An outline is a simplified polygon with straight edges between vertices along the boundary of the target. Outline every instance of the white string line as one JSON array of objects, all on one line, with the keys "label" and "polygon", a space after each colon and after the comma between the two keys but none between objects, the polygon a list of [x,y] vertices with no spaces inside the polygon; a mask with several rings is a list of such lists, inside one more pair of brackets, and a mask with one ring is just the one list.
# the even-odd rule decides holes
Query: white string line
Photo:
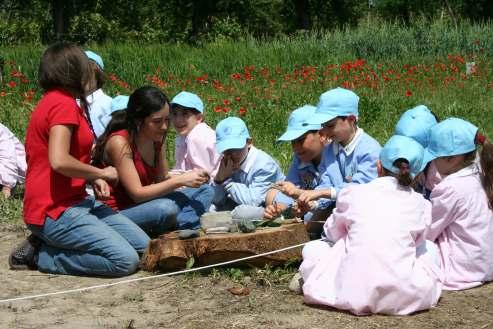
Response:
[{"label": "white string line", "polygon": [[305,245],[309,242],[305,242],[300,244],[291,246],[268,252],[256,255],[249,256],[237,259],[195,268],[188,269],[169,273],[160,274],[152,276],[138,278],[128,279],[110,283],[103,284],[80,288],[59,291],[41,294],[24,296],[0,300],[0,303],[14,302],[15,301],[32,299],[50,296],[86,291],[100,288],[104,288],[114,286],[121,284],[141,281],[158,278],[170,276],[192,272],[199,271],[206,269],[235,263],[243,261],[277,253],[288,250],[297,248]]}]

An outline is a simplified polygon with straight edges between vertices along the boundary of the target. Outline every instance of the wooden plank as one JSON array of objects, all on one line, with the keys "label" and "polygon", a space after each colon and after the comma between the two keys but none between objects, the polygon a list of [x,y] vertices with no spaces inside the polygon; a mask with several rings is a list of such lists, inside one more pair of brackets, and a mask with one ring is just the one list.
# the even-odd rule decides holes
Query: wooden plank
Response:
[{"label": "wooden plank", "polygon": [[[179,240],[177,232],[165,234],[151,241],[141,260],[141,268],[148,271],[173,271],[184,269],[189,258],[194,257],[196,266],[209,265],[271,251],[309,241],[304,223],[297,223],[283,225],[279,227],[263,228],[251,233],[235,233],[207,235],[185,240]],[[289,261],[301,259],[301,248],[294,249],[246,261],[237,265],[248,265],[262,267],[267,264],[274,265],[280,265]]]}]

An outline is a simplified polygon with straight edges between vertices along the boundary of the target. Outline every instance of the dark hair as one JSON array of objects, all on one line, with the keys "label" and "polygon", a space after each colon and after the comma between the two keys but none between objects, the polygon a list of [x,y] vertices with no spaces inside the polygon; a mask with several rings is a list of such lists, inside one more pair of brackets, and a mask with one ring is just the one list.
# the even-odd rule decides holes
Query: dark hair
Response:
[{"label": "dark hair", "polygon": [[485,191],[487,195],[488,200],[490,209],[493,209],[493,144],[484,138],[484,139],[481,143],[482,148],[479,154],[480,158],[481,171],[480,172],[482,184]]},{"label": "dark hair", "polygon": [[92,75],[91,76],[94,80],[96,87],[96,89],[101,89],[103,86],[106,80],[106,75],[103,70],[102,71],[98,64],[91,60],[89,60],[90,66],[92,71]]},{"label": "dark hair", "polygon": [[89,61],[87,57],[80,47],[73,43],[64,42],[60,42],[52,45],[46,49],[41,58],[38,73],[38,83],[45,92],[54,89],[62,89],[71,94],[74,98],[78,98],[85,104],[85,89],[90,77],[90,70]]},{"label": "dark hair", "polygon": [[395,177],[398,181],[399,185],[406,187],[409,187],[413,185],[414,181],[412,177],[410,171],[409,161],[403,158],[398,158],[400,159],[395,160],[393,164],[393,166],[399,168],[399,173],[396,174],[391,172],[385,168],[383,168],[386,176],[390,176]]},{"label": "dark hair", "polygon": [[93,164],[96,165],[103,165],[104,161],[103,158],[105,146],[109,136],[116,131],[124,129],[128,131],[131,143],[135,143],[135,139],[138,132],[138,127],[144,119],[153,113],[160,111],[169,101],[166,95],[158,88],[150,86],[144,86],[136,90],[130,95],[127,109],[114,112],[111,119],[102,135],[97,140],[94,153]]}]

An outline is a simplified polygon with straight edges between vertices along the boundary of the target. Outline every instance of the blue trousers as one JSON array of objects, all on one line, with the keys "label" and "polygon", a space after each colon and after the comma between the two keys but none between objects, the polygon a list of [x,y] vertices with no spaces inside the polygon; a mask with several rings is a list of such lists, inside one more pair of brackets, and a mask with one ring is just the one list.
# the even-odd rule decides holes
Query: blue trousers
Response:
[{"label": "blue trousers", "polygon": [[156,236],[166,231],[174,230],[177,225],[177,216],[180,211],[180,209],[173,200],[164,198],[159,198],[138,204],[126,209],[121,210],[119,213],[127,217],[131,220],[147,233],[152,236]]},{"label": "blue trousers", "polygon": [[39,252],[38,267],[40,271],[50,273],[76,275],[89,275],[115,277],[128,275],[136,271],[139,263],[139,253],[143,253],[149,242],[149,236],[132,221],[91,197],[87,197],[84,201],[65,210],[57,220],[47,217],[44,226],[29,225],[29,230],[43,241]]},{"label": "blue trousers", "polygon": [[209,185],[205,184],[197,188],[185,188],[179,189],[165,196],[164,198],[172,200],[177,204],[180,209],[180,211],[177,216],[178,229],[196,229],[200,227],[200,216],[204,213],[208,211],[212,203],[214,196],[214,188]]}]

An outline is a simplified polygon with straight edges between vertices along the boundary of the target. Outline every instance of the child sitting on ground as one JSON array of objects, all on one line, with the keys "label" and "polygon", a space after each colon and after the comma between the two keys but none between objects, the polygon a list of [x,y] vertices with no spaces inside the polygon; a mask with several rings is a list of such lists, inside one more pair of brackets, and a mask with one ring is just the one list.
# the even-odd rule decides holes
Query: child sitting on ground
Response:
[{"label": "child sitting on ground", "polygon": [[182,91],[173,98],[171,102],[171,119],[174,127],[178,135],[175,141],[175,164],[174,171],[178,173],[195,169],[204,169],[213,178],[218,170],[220,161],[220,155],[216,152],[215,145],[215,131],[204,122],[204,106],[202,100],[195,94],[186,91]]},{"label": "child sitting on ground", "polygon": [[[320,184],[321,176],[323,172],[322,165],[322,154],[327,142],[326,137],[320,133],[321,125],[317,124],[307,124],[307,120],[315,113],[316,107],[308,105],[306,105],[292,112],[289,118],[287,130],[278,140],[278,142],[291,142],[294,156],[285,181],[277,182],[277,187],[268,191],[266,199],[266,208],[263,216],[268,219],[272,219],[277,217],[284,211],[291,207],[296,212],[295,201],[304,190],[312,190]],[[310,218],[311,212],[304,216],[307,222]],[[302,217],[303,214],[295,213],[294,215]]]},{"label": "child sitting on ground", "polygon": [[[351,183],[363,184],[370,181],[377,177],[376,164],[381,148],[379,143],[357,126],[359,97],[352,91],[342,88],[336,88],[322,94],[314,115],[308,120],[307,124],[322,124],[321,133],[333,142],[325,148],[322,157],[322,165],[324,169],[320,184],[313,190],[305,190],[298,196],[297,205],[303,211],[308,211],[316,206],[323,208],[333,207],[339,191]],[[317,202],[312,202],[318,199],[322,199]]]},{"label": "child sitting on ground", "polygon": [[238,205],[263,206],[267,191],[272,184],[279,181],[284,180],[285,177],[276,161],[269,155],[263,151],[253,146],[251,137],[245,124],[240,118],[234,117],[229,117],[217,123],[216,130],[216,150],[223,155],[220,165],[214,180],[215,184],[216,192],[214,203],[216,210],[232,210]]},{"label": "child sitting on ground", "polygon": [[[430,142],[425,151],[425,161],[433,161],[439,173],[445,177],[431,192],[430,200],[432,204],[432,223],[426,238],[435,242],[440,250],[441,266],[444,273],[444,290],[459,290],[471,288],[493,280],[493,145],[487,141],[485,137],[478,132],[478,128],[469,122],[458,118],[450,118],[439,123],[431,129]],[[477,152],[477,145],[481,145],[481,152]]]},{"label": "child sitting on ground", "polygon": [[[431,128],[438,123],[437,116],[424,105],[419,105],[411,109],[410,109],[403,113],[395,127],[395,134],[405,136],[412,138],[421,144],[425,149],[428,145]],[[422,192],[425,198],[429,199],[430,194],[435,185],[441,181],[442,177],[438,172],[433,162],[430,162],[416,180],[418,184],[415,189]]]},{"label": "child sitting on ground", "polygon": [[10,130],[4,125],[0,124],[0,184],[2,193],[5,198],[9,198],[11,196],[13,188],[19,183],[24,183],[27,165],[26,164],[26,156],[24,146]]},{"label": "child sitting on ground", "polygon": [[434,244],[425,240],[425,233],[431,221],[431,204],[411,188],[414,178],[423,167],[423,147],[411,138],[395,135],[385,145],[380,154],[377,167],[379,177],[367,184],[353,184],[342,190],[338,196],[335,209],[325,224],[324,229],[327,238],[335,243],[332,247],[325,241],[312,241],[303,248],[303,262],[300,268],[303,284],[302,289],[306,303],[324,305],[352,312],[357,315],[376,313],[403,315],[430,308],[437,304],[441,291],[441,273],[439,265],[438,251]]},{"label": "child sitting on ground", "polygon": [[112,98],[104,93],[102,89],[105,81],[104,68],[104,64],[102,58],[97,54],[91,51],[85,51],[86,55],[90,59],[91,73],[92,76],[87,87],[88,93],[86,99],[88,103],[90,120],[94,134],[98,137],[103,134],[106,126],[111,118],[111,104]]}]

